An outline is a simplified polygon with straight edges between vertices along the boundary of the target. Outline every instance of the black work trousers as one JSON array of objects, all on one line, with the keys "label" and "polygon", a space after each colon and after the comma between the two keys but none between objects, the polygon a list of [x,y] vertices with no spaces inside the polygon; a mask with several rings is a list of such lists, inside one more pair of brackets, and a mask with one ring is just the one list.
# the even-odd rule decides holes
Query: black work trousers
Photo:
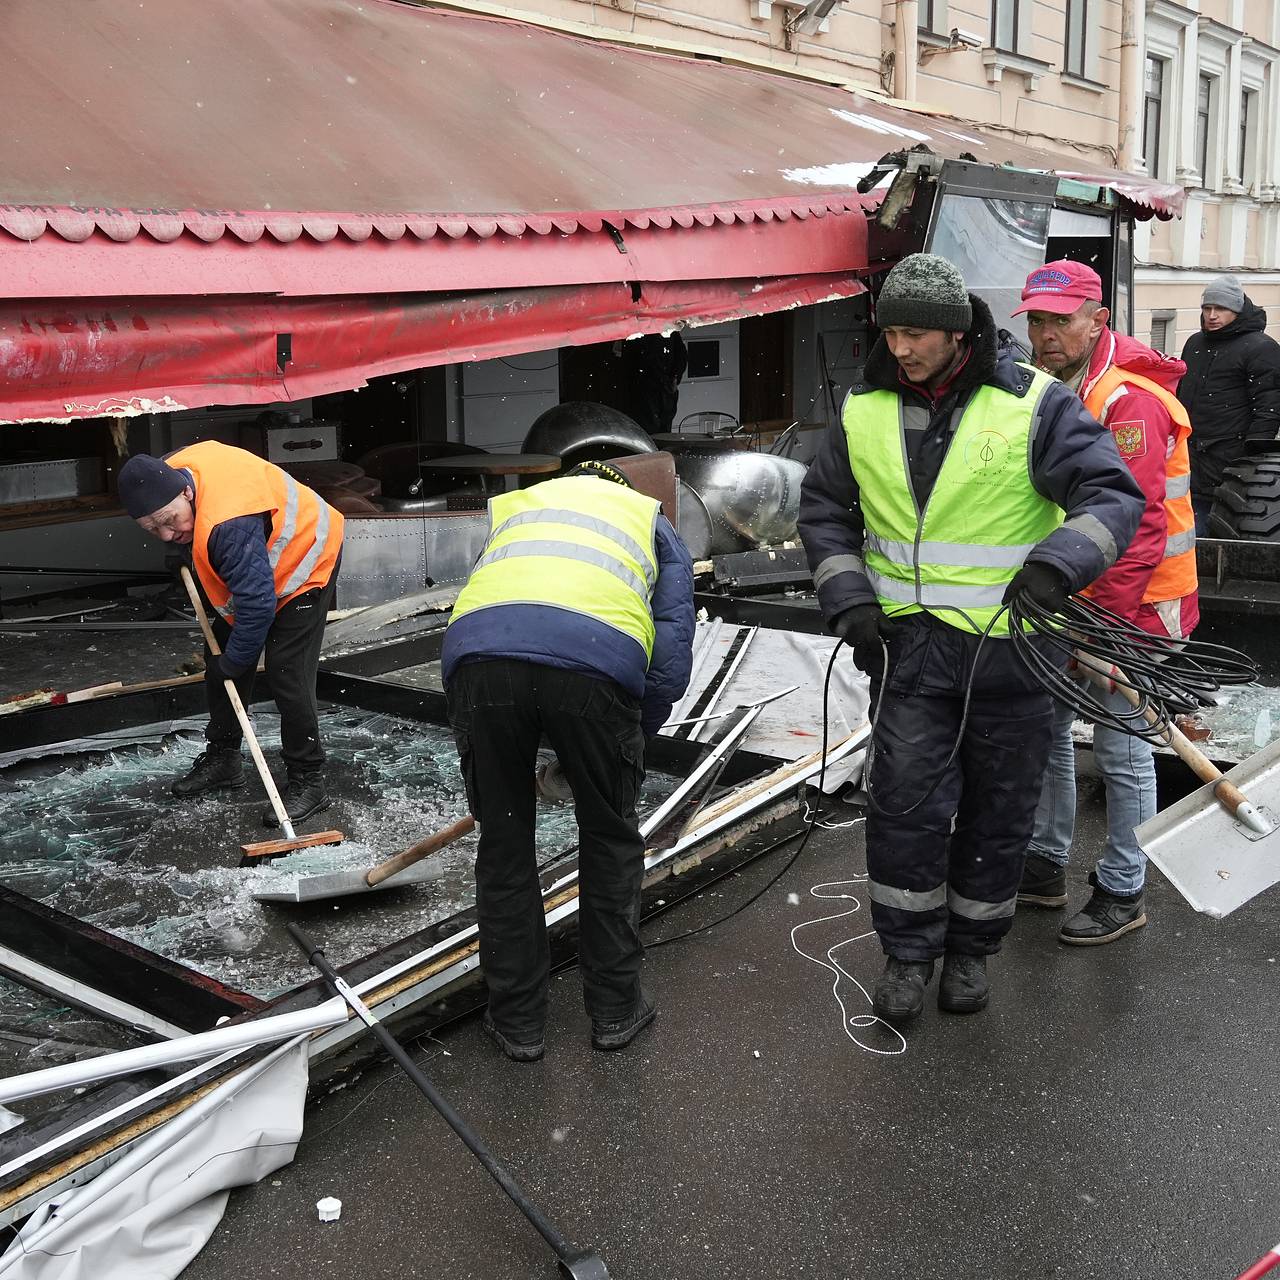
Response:
[{"label": "black work trousers", "polygon": [[[296,596],[277,611],[264,644],[265,671],[280,717],[282,757],[290,773],[305,773],[319,769],[326,761],[319,734],[316,679],[327,614],[335,600],[339,561],[327,584]],[[206,650],[206,690],[210,715],[205,737],[212,746],[239,747],[243,734],[222,680],[209,663],[210,656]],[[234,682],[243,704],[249,706],[256,674],[252,668]],[[232,628],[215,613],[211,613],[212,628],[220,647],[225,647]]]},{"label": "black work trousers", "polygon": [[[1052,699],[1035,685],[1007,640],[980,638],[919,613],[895,625],[889,646],[887,673],[878,644],[854,655],[872,677],[872,708],[883,693],[872,748],[866,833],[872,919],[885,953],[903,960],[925,961],[949,951],[972,955],[994,954],[1011,926],[1051,739]],[[961,731],[966,686],[973,680],[967,721]],[[946,763],[959,737],[955,760]]]},{"label": "black work trousers", "polygon": [[548,1001],[549,950],[535,854],[535,758],[543,733],[551,742],[573,792],[579,835],[580,903],[579,928],[580,965],[586,1010],[596,1020],[617,1021],[629,1015],[638,1003],[643,949],[638,931],[644,844],[638,830],[636,807],[643,774],[644,745],[639,701],[608,680],[534,663],[499,659],[465,663],[454,671],[447,688],[449,712],[471,809],[480,829],[475,875],[481,964],[488,985],[490,1018],[504,1034],[523,1043],[542,1039]]}]

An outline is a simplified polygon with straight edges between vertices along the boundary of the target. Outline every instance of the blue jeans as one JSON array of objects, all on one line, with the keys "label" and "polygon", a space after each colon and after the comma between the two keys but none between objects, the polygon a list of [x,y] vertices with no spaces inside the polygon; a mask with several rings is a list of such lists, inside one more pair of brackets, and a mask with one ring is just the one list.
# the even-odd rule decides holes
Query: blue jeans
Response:
[{"label": "blue jeans", "polygon": [[[1108,834],[1103,854],[1095,866],[1097,881],[1104,890],[1125,896],[1142,891],[1145,879],[1146,856],[1136,839],[1135,829],[1156,813],[1156,786],[1152,745],[1138,738],[1103,726],[1094,726],[1094,755],[1105,786]],[[1049,763],[1045,776],[1029,851],[1064,867],[1068,863],[1074,832],[1076,805],[1075,754],[1071,736],[1073,711],[1063,703],[1055,703]],[[1132,710],[1121,694],[1102,695],[1115,710]]]}]

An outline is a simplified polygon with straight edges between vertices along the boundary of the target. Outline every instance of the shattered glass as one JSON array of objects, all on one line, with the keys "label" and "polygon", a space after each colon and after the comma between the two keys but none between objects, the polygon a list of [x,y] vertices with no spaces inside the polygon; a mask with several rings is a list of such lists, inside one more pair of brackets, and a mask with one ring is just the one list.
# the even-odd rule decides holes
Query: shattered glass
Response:
[{"label": "shattered glass", "polygon": [[[473,904],[474,833],[443,851],[445,875],[435,883],[298,906],[262,905],[252,896],[257,889],[290,888],[298,876],[366,868],[467,814],[452,735],[442,727],[341,707],[324,707],[320,713],[332,807],[302,824],[309,832],[333,827],[346,833],[342,844],[293,853],[265,866],[240,868],[240,844],[278,836],[260,823],[267,801],[246,753],[246,786],[180,802],[168,793],[171,781],[188,770],[203,746],[203,719],[183,722],[174,733],[113,746],[111,750],[30,760],[0,772],[0,883],[251,994],[267,998],[315,976],[283,927],[289,918],[305,925],[338,965],[347,963]],[[538,805],[538,851],[543,866],[571,854],[577,838],[572,806]],[[256,707],[253,718],[269,761],[279,748],[278,718]],[[641,812],[655,808],[676,784],[669,775],[650,774],[642,791]]]}]

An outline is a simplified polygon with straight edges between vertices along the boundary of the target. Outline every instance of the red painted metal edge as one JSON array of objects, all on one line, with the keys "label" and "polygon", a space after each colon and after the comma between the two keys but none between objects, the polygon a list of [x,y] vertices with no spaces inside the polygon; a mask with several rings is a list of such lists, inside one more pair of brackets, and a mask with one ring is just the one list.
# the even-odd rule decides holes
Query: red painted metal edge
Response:
[{"label": "red painted metal edge", "polygon": [[[35,421],[136,414],[221,404],[268,404],[358,387],[371,377],[424,367],[618,339],[680,326],[694,326],[853,296],[865,288],[851,271],[766,278],[645,283],[638,302],[625,282],[494,291],[451,297],[424,294],[282,299],[225,299],[17,302],[0,305],[0,422]],[[283,372],[277,368],[277,334],[291,334],[292,359]]]},{"label": "red painted metal edge", "polygon": [[250,245],[228,235],[206,244],[188,235],[166,244],[139,237],[120,244],[97,232],[77,244],[46,236],[30,242],[0,238],[0,298],[124,298],[254,294],[300,296],[488,290],[643,280],[711,280],[864,270],[867,264],[867,226],[860,205],[849,211],[769,222],[713,221],[710,226],[628,228],[617,238],[605,230],[564,235],[510,235],[498,228],[489,237],[371,238],[357,243],[339,236],[324,244],[302,237],[288,244],[266,236]]}]

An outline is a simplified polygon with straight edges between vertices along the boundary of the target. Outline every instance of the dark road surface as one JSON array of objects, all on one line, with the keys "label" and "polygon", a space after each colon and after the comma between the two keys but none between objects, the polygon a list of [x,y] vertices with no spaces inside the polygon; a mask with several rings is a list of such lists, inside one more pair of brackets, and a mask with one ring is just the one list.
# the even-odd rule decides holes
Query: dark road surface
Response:
[{"label": "dark road surface", "polygon": [[[868,1049],[846,1037],[829,973],[792,950],[792,927],[854,906],[811,896],[812,887],[864,871],[861,828],[817,832],[799,862],[763,900],[706,935],[650,951],[646,979],[661,1008],[656,1026],[620,1055],[591,1052],[575,971],[555,979],[546,1059],[531,1067],[507,1063],[469,1020],[413,1051],[566,1235],[601,1252],[615,1280],[744,1280],[749,1277],[956,1280],[1129,1277],[1133,1280],[1231,1280],[1280,1237],[1280,1081],[1280,889],[1217,922],[1195,915],[1153,870],[1146,928],[1106,948],[1068,948],[1055,941],[1062,911],[1021,912],[1004,954],[993,963],[993,1004],[976,1018],[941,1015],[931,1002],[902,1045],[882,1027],[851,1028]],[[296,1162],[256,1187],[234,1193],[225,1219],[183,1280],[268,1277],[511,1279],[555,1277],[552,1255],[408,1081],[382,1066],[313,1108]],[[778,854],[646,927],[647,942],[721,917],[783,864]],[[814,956],[870,928],[863,886],[848,885],[864,906],[851,917],[802,929],[795,940]],[[881,964],[874,936],[836,951],[848,972],[869,986]],[[1090,785],[1077,849],[1097,847],[1100,798]],[[328,1194],[343,1199],[341,1221],[321,1226],[313,1202]],[[839,992],[853,1018],[870,1010],[866,998],[845,978]],[[1085,897],[1086,859],[1072,869],[1072,909]]]}]

